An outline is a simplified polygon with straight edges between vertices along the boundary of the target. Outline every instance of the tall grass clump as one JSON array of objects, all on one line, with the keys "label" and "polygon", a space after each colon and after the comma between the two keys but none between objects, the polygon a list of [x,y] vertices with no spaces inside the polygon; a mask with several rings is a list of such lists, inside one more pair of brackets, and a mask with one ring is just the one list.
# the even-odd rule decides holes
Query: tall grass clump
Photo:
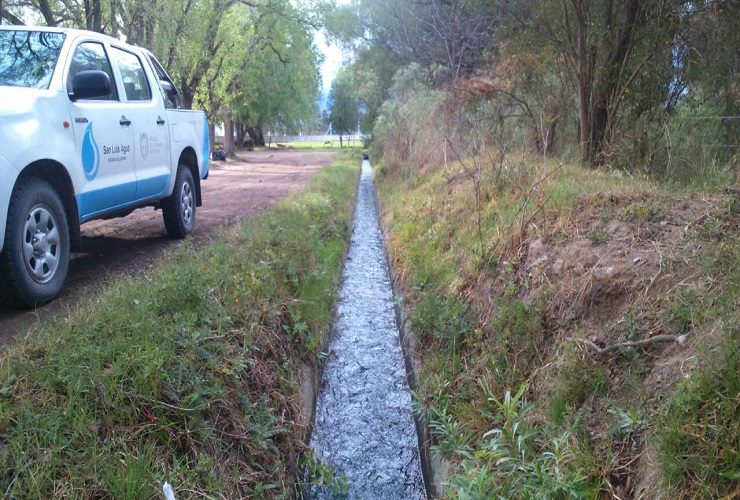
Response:
[{"label": "tall grass clump", "polygon": [[39,327],[32,334],[8,347],[0,358],[0,491],[9,498],[157,498],[165,480],[171,483],[178,497],[280,498],[294,489],[306,420],[298,397],[302,364],[316,365],[322,340],[328,332],[346,246],[358,170],[347,162],[320,170],[306,190],[283,201],[259,215],[224,230],[213,242],[203,246],[184,243],[147,276],[128,278],[109,287],[66,315]]}]

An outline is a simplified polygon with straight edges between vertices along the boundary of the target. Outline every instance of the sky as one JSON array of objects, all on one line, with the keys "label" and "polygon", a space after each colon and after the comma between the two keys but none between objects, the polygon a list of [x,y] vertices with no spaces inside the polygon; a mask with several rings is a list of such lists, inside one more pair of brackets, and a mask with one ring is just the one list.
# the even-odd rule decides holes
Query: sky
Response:
[{"label": "sky", "polygon": [[323,32],[317,31],[314,39],[317,46],[325,58],[321,68],[321,72],[324,92],[328,93],[332,82],[343,62],[343,56],[339,47],[334,44],[327,45],[327,42]]},{"label": "sky", "polygon": [[[321,106],[322,110],[326,109],[328,96],[333,80],[344,61],[343,53],[338,46],[334,44],[327,44],[326,38],[323,31],[317,31],[314,36],[314,40],[318,48],[323,54],[325,59],[321,67],[322,85]],[[352,0],[335,0],[337,4],[349,4]]]}]

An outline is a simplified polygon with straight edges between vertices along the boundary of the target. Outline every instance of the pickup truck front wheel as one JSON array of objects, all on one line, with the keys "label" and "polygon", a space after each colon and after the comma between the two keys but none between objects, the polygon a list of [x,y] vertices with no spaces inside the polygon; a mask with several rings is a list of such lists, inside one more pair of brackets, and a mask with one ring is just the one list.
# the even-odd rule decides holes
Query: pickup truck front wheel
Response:
[{"label": "pickup truck front wheel", "polygon": [[69,267],[70,253],[70,240],[68,220],[59,195],[49,183],[36,177],[22,182],[13,192],[9,206],[4,248],[0,256],[0,281],[4,282],[0,294],[5,302],[28,307],[36,307],[53,299],[59,294],[66,278]]},{"label": "pickup truck front wheel", "polygon": [[162,208],[165,227],[169,236],[175,239],[181,239],[193,232],[195,224],[196,207],[195,188],[193,177],[188,167],[184,165],[180,165],[177,172],[174,189],[172,195],[163,201]]}]

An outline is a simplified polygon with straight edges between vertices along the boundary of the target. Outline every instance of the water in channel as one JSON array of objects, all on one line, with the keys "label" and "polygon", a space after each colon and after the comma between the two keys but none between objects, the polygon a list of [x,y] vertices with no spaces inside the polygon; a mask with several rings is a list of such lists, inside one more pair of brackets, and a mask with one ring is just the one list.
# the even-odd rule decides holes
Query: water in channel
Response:
[{"label": "water in channel", "polygon": [[307,496],[314,499],[415,499],[425,498],[417,435],[411,411],[411,399],[408,388],[404,361],[395,316],[392,292],[369,161],[363,161],[350,245],[343,273],[343,280],[338,302],[336,327],[330,343],[317,403],[315,421],[310,443],[318,459],[336,469],[336,475],[345,475],[349,483],[349,492],[345,495],[334,495],[330,487],[314,487]]}]

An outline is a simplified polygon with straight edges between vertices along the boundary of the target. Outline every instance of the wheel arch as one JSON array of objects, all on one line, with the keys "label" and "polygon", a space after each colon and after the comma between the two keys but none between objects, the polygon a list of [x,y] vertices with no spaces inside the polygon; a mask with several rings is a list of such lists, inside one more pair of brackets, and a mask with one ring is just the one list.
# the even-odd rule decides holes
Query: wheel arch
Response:
[{"label": "wheel arch", "polygon": [[40,160],[30,164],[22,170],[16,181],[16,186],[27,179],[32,178],[38,178],[46,181],[50,183],[61,199],[67,218],[70,234],[70,241],[71,251],[79,250],[81,240],[79,216],[77,202],[74,192],[74,186],[66,168],[61,163],[51,160]]},{"label": "wheel arch", "polygon": [[197,154],[193,148],[189,147],[182,151],[179,158],[178,165],[183,165],[187,166],[191,173],[195,184],[196,198],[196,206],[202,206],[201,181],[199,173]]}]

